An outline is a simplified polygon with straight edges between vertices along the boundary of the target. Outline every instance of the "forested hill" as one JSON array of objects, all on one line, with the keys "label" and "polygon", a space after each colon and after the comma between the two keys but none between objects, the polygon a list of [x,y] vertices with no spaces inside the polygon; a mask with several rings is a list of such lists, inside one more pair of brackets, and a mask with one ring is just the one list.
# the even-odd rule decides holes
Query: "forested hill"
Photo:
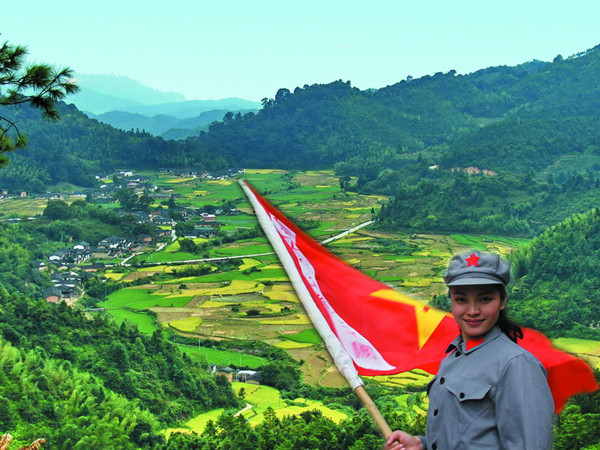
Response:
[{"label": "forested hill", "polygon": [[134,169],[168,167],[198,168],[212,170],[230,167],[228,163],[217,153],[210,152],[197,141],[166,141],[139,130],[125,132],[89,118],[74,106],[63,104],[57,105],[62,120],[49,122],[41,118],[41,112],[28,106],[3,107],[3,113],[11,117],[28,139],[26,151],[18,150],[8,156],[12,162],[0,170],[0,186],[5,189],[43,192],[47,186],[61,182],[69,182],[82,187],[90,187],[94,185],[94,175],[104,175],[114,169]]},{"label": "forested hill", "polygon": [[[547,167],[560,155],[586,149],[598,136],[591,126],[598,117],[600,62],[599,47],[566,59],[557,57],[553,63],[531,62],[515,67],[497,67],[485,69],[468,75],[458,75],[453,71],[402,81],[392,86],[375,91],[362,91],[351,87],[349,82],[338,81],[327,85],[307,86],[293,90],[280,89],[274,98],[263,100],[264,108],[258,115],[233,116],[223,123],[215,124],[209,133],[200,138],[212,148],[222,148],[230,157],[264,166],[286,166],[292,168],[330,167],[333,163],[345,161],[342,167],[351,174],[372,179],[380,169],[403,166],[397,155],[425,151],[432,163],[441,164],[442,168],[486,164],[487,168],[495,170],[509,169],[525,172],[533,168]],[[547,119],[572,121],[556,130],[555,123],[546,124]],[[561,149],[546,149],[548,142],[554,140],[557,133]],[[556,131],[544,141],[537,138],[548,129]],[[504,141],[503,153],[497,151]],[[530,132],[532,138],[523,142]],[[565,147],[563,142],[573,142]]]},{"label": "forested hill", "polygon": [[515,280],[511,295],[510,310],[514,318],[523,325],[533,327],[550,335],[556,335],[598,339],[600,335],[600,270],[600,210],[596,208],[586,213],[573,216],[546,231],[527,245],[521,247],[512,255],[513,273]]}]

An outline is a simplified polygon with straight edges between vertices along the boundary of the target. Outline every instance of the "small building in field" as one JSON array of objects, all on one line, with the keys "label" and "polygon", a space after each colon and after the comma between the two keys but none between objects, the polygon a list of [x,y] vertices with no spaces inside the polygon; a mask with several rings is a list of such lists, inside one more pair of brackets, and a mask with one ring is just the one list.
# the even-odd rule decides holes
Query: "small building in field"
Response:
[{"label": "small building in field", "polygon": [[251,370],[241,370],[236,373],[236,381],[241,382],[252,384],[260,384],[260,372],[255,371]]}]

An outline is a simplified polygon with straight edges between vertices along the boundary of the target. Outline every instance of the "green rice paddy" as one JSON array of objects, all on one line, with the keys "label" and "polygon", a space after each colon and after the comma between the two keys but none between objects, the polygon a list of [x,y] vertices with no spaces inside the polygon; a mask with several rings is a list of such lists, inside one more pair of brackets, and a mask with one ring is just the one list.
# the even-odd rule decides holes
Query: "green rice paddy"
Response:
[{"label": "green rice paddy", "polygon": [[107,313],[111,315],[118,324],[126,321],[137,326],[140,332],[151,335],[158,327],[154,316],[147,313],[139,312],[135,312],[125,309],[117,309],[115,310],[107,310]]},{"label": "green rice paddy", "polygon": [[238,352],[234,352],[213,348],[189,346],[179,344],[178,346],[182,352],[186,353],[191,359],[206,367],[210,364],[215,364],[219,366],[229,366],[233,365],[246,368],[255,369],[267,364],[269,361],[263,358]]},{"label": "green rice paddy", "polygon": [[553,340],[553,345],[560,349],[561,349],[570,353],[581,354],[594,354],[600,356],[600,341],[571,338],[562,337]]},{"label": "green rice paddy", "polygon": [[109,309],[122,308],[127,308],[141,310],[148,309],[154,307],[182,307],[191,299],[192,295],[180,295],[177,297],[172,297],[179,294],[179,290],[160,290],[159,294],[157,289],[125,288],[110,294],[107,301],[105,303],[105,307]]},{"label": "green rice paddy", "polygon": [[293,334],[288,334],[280,336],[286,339],[300,343],[317,344],[322,342],[321,338],[316,330],[312,328]]},{"label": "green rice paddy", "polygon": [[[337,423],[349,417],[341,411],[332,409],[326,406],[321,402],[299,398],[292,401],[286,401],[282,399],[279,393],[276,389],[266,386],[259,386],[245,383],[233,382],[232,386],[235,392],[239,392],[243,387],[244,393],[244,400],[252,407],[243,413],[244,417],[248,420],[251,425],[255,426],[261,423],[264,419],[264,413],[268,408],[272,408],[280,419],[286,416],[297,415],[305,411],[314,410],[319,410],[326,417]],[[182,429],[171,429],[167,430],[167,434],[176,431],[185,431],[187,430],[201,434],[209,420],[215,421],[224,411],[223,409],[217,409],[200,415],[185,423],[186,428]]]}]

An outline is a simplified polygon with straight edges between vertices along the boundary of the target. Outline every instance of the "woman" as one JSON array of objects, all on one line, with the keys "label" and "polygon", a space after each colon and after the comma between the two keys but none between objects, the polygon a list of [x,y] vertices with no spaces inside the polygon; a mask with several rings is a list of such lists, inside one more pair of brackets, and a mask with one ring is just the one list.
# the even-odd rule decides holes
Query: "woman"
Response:
[{"label": "woman", "polygon": [[444,280],[449,289],[452,313],[461,333],[449,346],[437,374],[428,385],[429,404],[426,436],[412,436],[399,430],[393,432],[384,446],[385,450],[412,449],[448,450],[453,449],[493,449],[526,450],[547,449],[551,448],[554,406],[544,367],[534,356],[516,343],[522,336],[521,328],[509,321],[505,315],[506,287],[510,280],[510,268],[508,263],[495,254],[471,252],[452,257]]}]

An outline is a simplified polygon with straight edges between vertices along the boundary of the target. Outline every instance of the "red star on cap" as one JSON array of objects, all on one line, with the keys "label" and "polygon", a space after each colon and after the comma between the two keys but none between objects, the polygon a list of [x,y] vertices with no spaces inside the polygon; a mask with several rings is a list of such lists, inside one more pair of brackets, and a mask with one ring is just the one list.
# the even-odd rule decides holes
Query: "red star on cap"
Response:
[{"label": "red star on cap", "polygon": [[481,258],[472,253],[470,257],[465,259],[465,260],[467,263],[467,267],[474,266],[479,266],[478,261]]}]

